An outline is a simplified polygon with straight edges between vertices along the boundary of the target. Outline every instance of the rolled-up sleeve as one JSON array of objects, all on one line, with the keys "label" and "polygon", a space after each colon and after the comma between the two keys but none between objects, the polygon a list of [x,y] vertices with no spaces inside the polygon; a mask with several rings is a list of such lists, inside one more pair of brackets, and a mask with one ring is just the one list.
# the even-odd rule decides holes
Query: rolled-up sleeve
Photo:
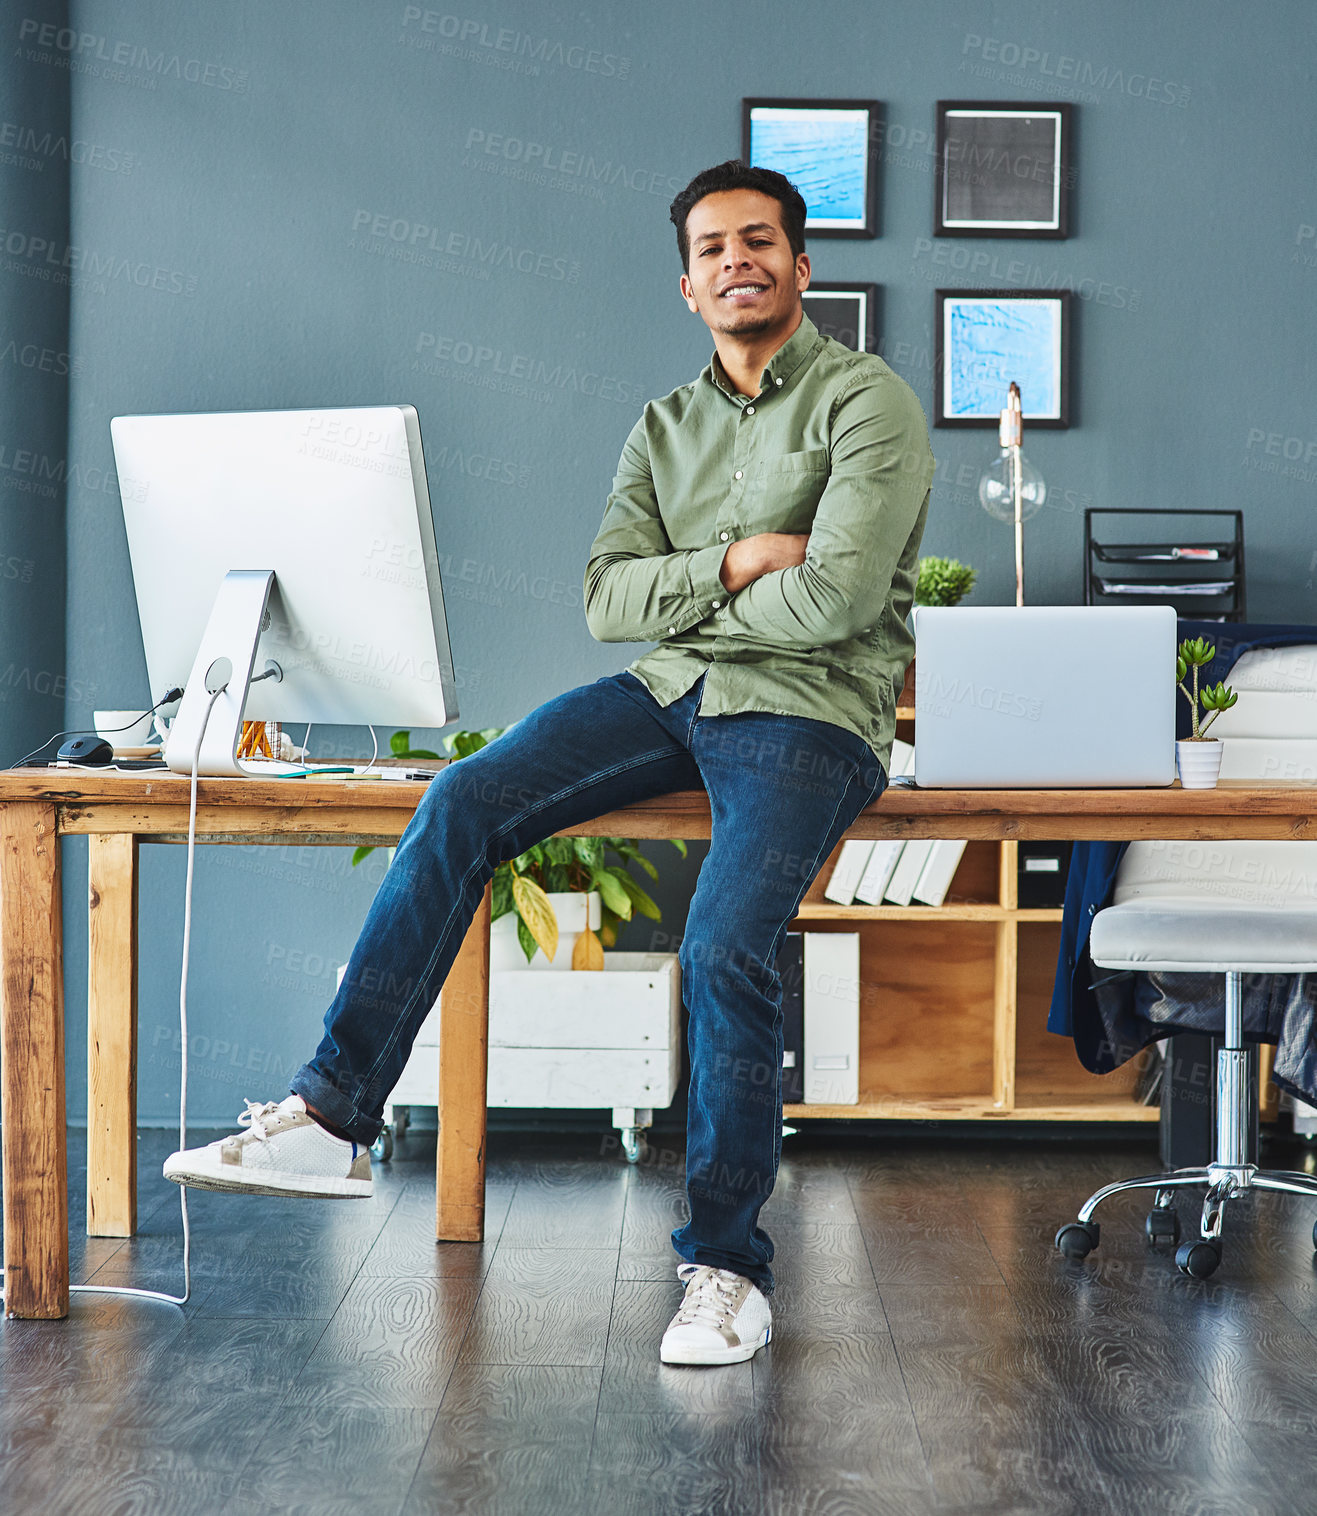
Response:
[{"label": "rolled-up sleeve", "polygon": [[877,623],[884,612],[895,573],[928,496],[934,468],[925,418],[913,391],[897,377],[861,375],[836,397],[829,423],[830,476],[815,512],[803,564],[763,575],[734,594],[714,622],[719,634],[787,647],[814,647],[848,640]]},{"label": "rolled-up sleeve", "polygon": [[700,549],[674,550],[661,519],[650,462],[643,414],[625,443],[602,522],[591,549],[584,577],[583,601],[588,629],[598,641],[656,641],[685,631],[704,620],[714,602],[727,599],[719,576],[727,545],[719,543]]}]

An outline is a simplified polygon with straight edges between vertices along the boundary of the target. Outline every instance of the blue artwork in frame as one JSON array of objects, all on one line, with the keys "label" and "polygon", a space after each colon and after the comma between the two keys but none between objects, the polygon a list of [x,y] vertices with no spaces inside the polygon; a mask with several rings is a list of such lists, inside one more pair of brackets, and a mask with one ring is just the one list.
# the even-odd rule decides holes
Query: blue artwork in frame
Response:
[{"label": "blue artwork in frame", "polygon": [[835,100],[743,99],[742,161],[773,169],[785,175],[799,190],[807,205],[806,231],[810,236],[869,237],[877,236],[877,146],[881,131],[881,103],[873,101]]},{"label": "blue artwork in frame", "polygon": [[1068,362],[1070,294],[1063,290],[940,290],[936,291],[935,426],[996,427],[1012,381],[1019,383],[1025,423],[1031,427],[1065,428],[1070,425]]}]

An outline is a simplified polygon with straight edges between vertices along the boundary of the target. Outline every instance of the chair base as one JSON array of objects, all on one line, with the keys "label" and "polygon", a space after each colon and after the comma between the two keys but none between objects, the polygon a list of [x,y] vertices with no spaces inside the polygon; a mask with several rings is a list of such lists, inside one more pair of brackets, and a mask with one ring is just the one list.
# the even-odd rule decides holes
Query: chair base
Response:
[{"label": "chair base", "polygon": [[[1213,1162],[1206,1167],[1182,1169],[1156,1175],[1134,1177],[1106,1185],[1091,1195],[1079,1209],[1077,1221],[1063,1226],[1057,1234],[1056,1245],[1066,1256],[1076,1260],[1084,1257],[1098,1245],[1101,1227],[1092,1219],[1098,1207],[1112,1195],[1144,1188],[1155,1192],[1154,1206],[1146,1224],[1149,1240],[1179,1242],[1179,1222],[1173,1206],[1176,1190],[1189,1187],[1206,1186],[1199,1237],[1179,1245],[1176,1265],[1190,1277],[1207,1278],[1220,1263],[1222,1225],[1227,1202],[1251,1188],[1302,1195],[1317,1199],[1317,1176],[1294,1171],[1262,1169],[1252,1163],[1233,1165]],[[1317,1248],[1317,1226],[1313,1246]]]},{"label": "chair base", "polygon": [[[1242,1041],[1242,970],[1225,973],[1225,1045],[1218,1050],[1215,1111],[1216,1135],[1214,1157],[1205,1167],[1184,1168],[1157,1175],[1130,1178],[1101,1187],[1080,1208],[1077,1221],[1063,1225],[1054,1238],[1057,1248],[1071,1260],[1083,1259],[1100,1244],[1100,1225],[1092,1219],[1097,1207],[1114,1194],[1146,1188],[1156,1192],[1155,1204],[1147,1219],[1146,1232],[1151,1242],[1179,1242],[1180,1225],[1173,1204],[1176,1189],[1201,1185],[1206,1187],[1199,1237],[1180,1244],[1175,1259],[1181,1271],[1200,1280],[1209,1277],[1221,1262],[1221,1233],[1225,1206],[1235,1196],[1253,1188],[1310,1196],[1317,1201],[1317,1176],[1293,1171],[1261,1169],[1249,1160],[1248,1133],[1255,1092],[1250,1079],[1248,1057]],[[1138,968],[1103,957],[1102,966]],[[1317,1250],[1317,1226],[1313,1227],[1313,1246]]]}]

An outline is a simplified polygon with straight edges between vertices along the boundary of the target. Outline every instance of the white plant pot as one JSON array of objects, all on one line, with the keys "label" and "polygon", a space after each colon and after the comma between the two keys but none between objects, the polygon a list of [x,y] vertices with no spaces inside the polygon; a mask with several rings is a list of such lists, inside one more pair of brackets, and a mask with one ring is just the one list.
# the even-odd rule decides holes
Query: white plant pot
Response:
[{"label": "white plant pot", "polygon": [[1176,741],[1176,761],[1182,788],[1216,788],[1221,764],[1223,743],[1218,739],[1207,739],[1201,740],[1181,739]]},{"label": "white plant pot", "polygon": [[492,923],[490,934],[490,972],[514,970],[570,971],[576,940],[587,925],[597,933],[602,923],[602,896],[597,892],[584,893],[568,891],[549,893],[548,897],[557,917],[559,932],[558,946],[553,961],[547,960],[543,952],[538,950],[528,965],[518,939],[516,912],[509,912]]}]

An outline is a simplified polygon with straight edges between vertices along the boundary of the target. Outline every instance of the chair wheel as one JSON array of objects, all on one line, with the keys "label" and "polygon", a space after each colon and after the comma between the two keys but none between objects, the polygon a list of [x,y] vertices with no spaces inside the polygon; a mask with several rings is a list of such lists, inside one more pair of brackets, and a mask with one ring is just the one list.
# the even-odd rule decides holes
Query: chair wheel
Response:
[{"label": "chair wheel", "polygon": [[1190,1277],[1201,1280],[1209,1278],[1219,1266],[1221,1261],[1221,1248],[1219,1243],[1201,1239],[1193,1239],[1180,1245],[1176,1254],[1176,1264],[1180,1271]]},{"label": "chair wheel", "polygon": [[1069,1260],[1081,1260],[1098,1246],[1100,1238],[1100,1225],[1095,1222],[1075,1222],[1063,1225],[1056,1234],[1055,1245]]},{"label": "chair wheel", "polygon": [[1145,1229],[1148,1241],[1151,1245],[1175,1245],[1179,1243],[1181,1230],[1178,1214],[1173,1208],[1154,1207],[1148,1214],[1145,1225]]},{"label": "chair wheel", "polygon": [[1314,1250],[1317,1250],[1317,1222],[1314,1222],[1313,1233],[1313,1242]]},{"label": "chair wheel", "polygon": [[389,1126],[385,1124],[378,1135],[370,1150],[373,1156],[381,1162],[389,1162],[393,1156],[394,1146],[393,1134]]}]

